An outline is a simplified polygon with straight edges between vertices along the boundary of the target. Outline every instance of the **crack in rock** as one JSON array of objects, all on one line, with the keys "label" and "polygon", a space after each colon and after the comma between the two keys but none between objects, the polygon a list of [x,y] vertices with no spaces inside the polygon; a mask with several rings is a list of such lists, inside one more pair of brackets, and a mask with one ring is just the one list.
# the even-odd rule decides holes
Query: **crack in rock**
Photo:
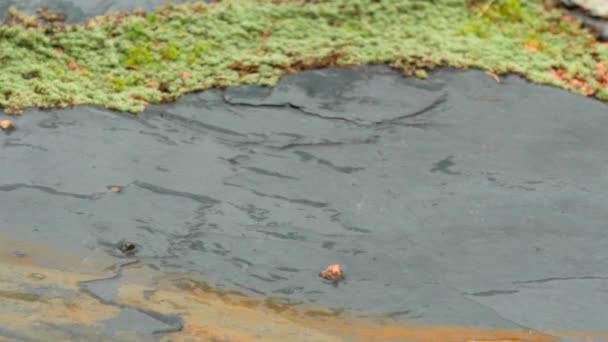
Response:
[{"label": "crack in rock", "polygon": [[248,170],[254,173],[265,176],[274,177],[282,179],[293,180],[298,180],[298,178],[286,175],[280,173],[275,171],[271,171],[256,167],[243,167],[243,169]]},{"label": "crack in rock", "polygon": [[490,306],[484,304],[467,296],[463,296],[463,297],[472,302],[491,311],[497,315],[499,317],[507,322],[513,324],[521,329],[536,333],[537,334],[544,335],[553,339],[555,339],[556,342],[560,341],[560,338],[556,336],[537,330],[521,324],[506,317],[501,314],[495,309]]},{"label": "crack in rock", "polygon": [[450,168],[456,164],[453,161],[454,156],[449,156],[434,164],[433,168],[429,171],[434,173],[436,172],[440,172],[449,175],[458,175],[461,173],[459,172],[451,171]]},{"label": "crack in rock", "polygon": [[10,139],[6,139],[4,143],[4,147],[26,147],[30,148],[34,150],[38,150],[40,151],[46,152],[50,151],[46,148],[42,146],[25,143],[20,143],[21,139],[17,138],[8,138]]},{"label": "crack in rock", "polygon": [[581,280],[604,280],[608,279],[608,276],[597,276],[591,275],[589,276],[583,276],[561,277],[555,277],[539,279],[531,280],[517,281],[513,281],[513,284],[532,284],[545,283],[557,281]]},{"label": "crack in rock", "polygon": [[226,182],[223,182],[224,185],[238,188],[249,191],[255,195],[262,197],[268,198],[272,198],[281,200],[286,201],[290,203],[305,205],[310,206],[316,208],[324,208],[328,206],[328,203],[310,200],[304,199],[294,199],[283,196],[277,195],[273,195],[262,193],[253,189],[248,188],[240,185]]},{"label": "crack in rock", "polygon": [[0,191],[10,192],[24,188],[28,189],[32,189],[41,191],[51,195],[60,196],[70,197],[79,199],[83,199],[96,200],[100,198],[100,194],[96,193],[91,195],[86,195],[59,191],[53,188],[45,186],[35,185],[30,185],[21,183],[12,184],[4,185],[0,186]]},{"label": "crack in rock", "polygon": [[467,301],[490,311],[498,317],[506,322],[510,323],[518,327],[523,330],[536,333],[536,334],[543,335],[555,340],[556,342],[561,341],[559,337],[531,328],[506,317],[490,306],[482,303],[474,299],[469,295],[462,293],[455,287],[448,283],[441,282],[440,284],[455,293],[458,294]]},{"label": "crack in rock", "polygon": [[380,135],[374,135],[365,139],[355,139],[341,142],[337,141],[330,141],[314,143],[315,142],[307,143],[291,143],[284,145],[276,147],[272,146],[266,146],[267,148],[279,150],[288,150],[296,148],[322,147],[331,147],[347,145],[364,145],[377,143],[379,139]]},{"label": "crack in rock", "polygon": [[303,114],[321,119],[345,122],[361,127],[369,127],[369,125],[365,125],[350,119],[342,117],[336,116],[327,116],[306,110],[301,106],[296,105],[290,102],[275,103],[253,104],[245,102],[237,102],[230,100],[224,91],[221,96],[225,103],[232,106],[250,107],[259,108],[288,108],[293,109]]},{"label": "crack in rock", "polygon": [[153,330],[153,334],[161,334],[177,332],[181,331],[185,323],[181,317],[173,315],[167,315],[149,310],[139,308],[116,302],[106,299],[96,293],[92,290],[88,288],[90,284],[118,279],[122,274],[123,269],[125,266],[137,263],[139,259],[126,259],[125,262],[119,263],[117,272],[109,277],[90,280],[79,282],[78,286],[81,292],[85,293],[99,301],[102,304],[112,306],[121,309],[128,309],[133,310],[169,326],[169,328],[157,330]]},{"label": "crack in rock", "polygon": [[149,183],[138,181],[134,181],[132,184],[146,190],[159,194],[164,195],[181,197],[193,200],[202,204],[209,207],[220,203],[220,201],[213,198],[207,196],[173,190],[165,188]]},{"label": "crack in rock", "polygon": [[312,160],[316,161],[318,164],[326,166],[336,171],[346,174],[350,174],[365,170],[365,168],[363,167],[335,166],[331,161],[325,159],[319,158],[309,153],[302,151],[294,151],[293,153],[299,156],[302,161],[306,162]]},{"label": "crack in rock", "polygon": [[273,150],[281,151],[290,150],[296,148],[306,148],[327,147],[331,147],[347,145],[362,145],[376,143],[378,136],[374,136],[367,139],[362,140],[358,140],[354,139],[349,141],[331,141],[309,142],[294,142],[281,145],[269,145],[264,141],[260,141],[256,142],[252,141],[237,143],[233,145],[237,148],[248,147],[261,147]]},{"label": "crack in rock", "polygon": [[306,110],[302,106],[296,105],[290,102],[253,104],[245,102],[237,102],[229,99],[224,91],[221,96],[225,103],[232,106],[236,106],[260,108],[288,108],[296,110],[301,113],[310,116],[326,120],[346,122],[355,125],[359,127],[368,128],[394,125],[411,126],[415,127],[420,126],[419,122],[417,126],[415,123],[401,123],[402,120],[420,116],[431,111],[447,101],[447,93],[443,93],[427,106],[412,113],[408,113],[394,118],[377,121],[367,124],[343,117],[337,116],[328,116]]},{"label": "crack in rock", "polygon": [[412,126],[416,127],[416,123],[403,124],[405,123],[400,123],[401,120],[413,118],[418,117],[431,111],[435,109],[447,101],[447,93],[443,93],[432,102],[432,103],[425,107],[412,113],[409,113],[395,118],[378,121],[371,124],[376,126],[391,125],[399,125]]},{"label": "crack in rock", "polygon": [[486,291],[477,292],[469,293],[461,293],[464,295],[480,297],[488,297],[492,296],[510,294],[514,294],[519,292],[519,290],[490,290]]},{"label": "crack in rock", "polygon": [[170,121],[176,122],[182,126],[193,130],[199,133],[204,133],[207,131],[211,131],[227,135],[238,137],[247,137],[246,135],[241,133],[224,128],[202,122],[198,120],[191,119],[180,115],[170,113],[167,111],[162,111],[160,116]]}]

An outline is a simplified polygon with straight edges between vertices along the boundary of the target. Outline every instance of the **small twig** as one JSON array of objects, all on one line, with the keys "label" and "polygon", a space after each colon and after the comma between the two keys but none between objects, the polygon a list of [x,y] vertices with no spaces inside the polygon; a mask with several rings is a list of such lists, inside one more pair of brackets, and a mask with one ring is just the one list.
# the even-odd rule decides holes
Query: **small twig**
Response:
[{"label": "small twig", "polygon": [[497,83],[500,83],[501,82],[499,77],[498,75],[491,71],[486,71],[485,73],[489,76],[493,78]]},{"label": "small twig", "polygon": [[486,3],[479,13],[478,12],[478,17],[482,17],[489,9],[491,7],[495,0],[490,0],[486,2]]},{"label": "small twig", "polygon": [[263,52],[264,46],[270,34],[270,32],[269,30],[265,30],[262,34],[260,43],[259,44],[256,50],[256,54],[257,56],[261,56],[262,52]]}]

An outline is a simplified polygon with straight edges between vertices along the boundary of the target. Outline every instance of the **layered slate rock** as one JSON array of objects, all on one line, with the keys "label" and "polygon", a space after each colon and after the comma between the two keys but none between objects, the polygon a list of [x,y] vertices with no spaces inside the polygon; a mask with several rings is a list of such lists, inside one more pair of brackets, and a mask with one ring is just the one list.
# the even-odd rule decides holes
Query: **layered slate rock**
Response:
[{"label": "layered slate rock", "polygon": [[[482,72],[441,70],[430,73],[428,80],[405,79],[390,70],[368,67],[365,72],[325,69],[286,77],[275,90],[248,87],[191,94],[172,104],[151,107],[140,117],[83,106],[62,110],[32,110],[14,119],[17,130],[0,134],[4,170],[0,175],[0,200],[3,234],[31,241],[43,241],[47,248],[69,251],[89,261],[99,252],[119,261],[138,259],[142,264],[164,273],[196,272],[220,287],[291,304],[315,305],[355,315],[378,314],[420,323],[514,329],[601,331],[606,325],[608,236],[604,203],[608,203],[607,105],[553,88],[530,84],[517,77],[505,77],[500,84]],[[179,318],[125,310],[123,319],[139,321],[142,333],[179,328]],[[113,291],[125,280],[119,277],[83,284],[82,290],[112,304],[120,298]],[[319,280],[318,272],[333,262],[342,266],[346,278],[336,287]],[[135,243],[138,251],[127,257],[116,250],[122,240]],[[122,321],[107,321],[108,325],[123,329]],[[120,186],[119,194],[108,190]]]}]

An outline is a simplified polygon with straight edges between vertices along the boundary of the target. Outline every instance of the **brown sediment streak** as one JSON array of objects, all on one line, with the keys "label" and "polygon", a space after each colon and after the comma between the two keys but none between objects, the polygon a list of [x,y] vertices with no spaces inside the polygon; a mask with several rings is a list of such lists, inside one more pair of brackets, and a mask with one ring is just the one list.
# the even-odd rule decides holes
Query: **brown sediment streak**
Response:
[{"label": "brown sediment streak", "polygon": [[329,310],[275,302],[253,298],[234,292],[220,291],[204,283],[200,283],[182,276],[170,276],[160,280],[154,294],[144,301],[141,293],[145,290],[134,283],[121,288],[121,301],[129,305],[167,314],[181,314],[185,322],[184,328],[178,333],[167,336],[167,340],[176,341],[208,340],[231,341],[309,341],[419,341],[462,342],[466,341],[537,342],[559,341],[561,336],[584,340],[598,338],[608,338],[608,332],[538,332],[526,330],[517,330],[439,326],[431,326],[395,321],[391,319],[357,319]]},{"label": "brown sediment streak", "polygon": [[97,300],[81,292],[78,286],[79,282],[91,279],[90,275],[78,274],[34,265],[32,260],[26,257],[8,256],[2,253],[0,260],[0,318],[1,325],[0,335],[4,334],[6,328],[13,332],[18,332],[18,336],[26,339],[55,340],[70,340],[70,334],[55,327],[66,326],[77,327],[83,331],[95,330],[100,321],[110,319],[118,314],[119,310],[113,307],[99,304]]},{"label": "brown sediment streak", "polygon": [[[540,332],[521,330],[436,326],[426,326],[409,322],[400,322],[389,318],[363,319],[355,318],[330,310],[249,297],[234,291],[226,291],[210,286],[192,274],[164,274],[141,265],[133,265],[123,269],[117,296],[119,304],[133,308],[181,317],[185,324],[179,332],[158,336],[158,340],[177,341],[210,340],[242,342],[255,341],[421,341],[462,342],[466,341],[537,342],[559,341],[560,336],[585,341],[608,338],[608,332]],[[105,321],[117,316],[122,311],[120,307],[103,303],[80,290],[79,284],[84,281],[105,278],[73,270],[76,263],[64,254],[19,243],[19,249],[28,252],[21,256],[0,251],[0,321],[13,332],[29,338],[51,340],[75,340],[75,337],[56,327],[66,326],[84,336],[100,336]],[[39,263],[46,254],[53,256],[54,267]],[[3,250],[11,250],[8,240],[0,239]],[[112,336],[119,341],[120,336]]]},{"label": "brown sediment streak", "polygon": [[117,261],[110,257],[104,252],[100,250],[90,252],[88,255],[78,256],[55,249],[48,248],[38,245],[9,238],[0,234],[0,262],[7,262],[14,265],[48,267],[54,269],[66,271],[92,276],[106,276],[112,272],[111,268]]},{"label": "brown sediment streak", "polygon": [[94,260],[83,260],[83,258],[59,251],[0,236],[0,308],[0,335],[5,334],[5,330],[15,333],[20,339],[49,340],[68,340],[72,339],[68,329],[63,330],[59,327],[78,327],[85,335],[89,333],[93,336],[100,327],[99,322],[115,317],[119,312],[117,308],[101,304],[94,298],[80,291],[79,283],[112,274],[106,269],[110,262],[110,258],[104,258],[100,255]]}]

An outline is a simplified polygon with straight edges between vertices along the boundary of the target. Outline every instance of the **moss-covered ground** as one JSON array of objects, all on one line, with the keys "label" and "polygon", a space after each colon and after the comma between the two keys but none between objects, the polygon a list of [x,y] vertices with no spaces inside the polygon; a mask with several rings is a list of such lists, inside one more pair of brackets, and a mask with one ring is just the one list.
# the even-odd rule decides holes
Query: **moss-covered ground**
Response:
[{"label": "moss-covered ground", "polygon": [[407,75],[424,78],[427,69],[439,66],[482,69],[497,80],[504,73],[519,74],[534,82],[550,84],[608,101],[608,46],[597,42],[592,35],[546,0],[319,0],[315,1],[283,0],[226,0],[212,4],[198,3],[164,6],[151,13],[136,10],[132,13],[117,13],[93,18],[83,25],[64,25],[62,14],[41,10],[37,17],[28,17],[12,8],[0,30],[0,105],[6,113],[15,114],[29,107],[62,107],[80,104],[96,104],[110,109],[140,113],[146,104],[171,101],[188,92],[244,84],[273,85],[285,74],[321,67],[386,63],[401,70]]}]

